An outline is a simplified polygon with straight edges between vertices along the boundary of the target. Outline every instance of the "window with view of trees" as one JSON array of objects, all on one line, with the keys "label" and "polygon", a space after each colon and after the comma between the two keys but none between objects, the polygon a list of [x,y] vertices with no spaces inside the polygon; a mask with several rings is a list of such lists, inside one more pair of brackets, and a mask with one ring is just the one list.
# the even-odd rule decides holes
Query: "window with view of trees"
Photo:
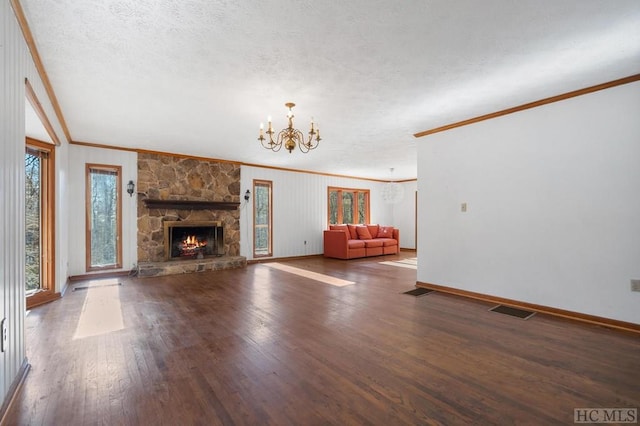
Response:
[{"label": "window with view of trees", "polygon": [[328,187],[328,218],[329,224],[335,224],[352,223],[363,224],[369,222],[369,195],[370,191],[366,189],[352,189],[346,188]]},{"label": "window with view of trees", "polygon": [[42,291],[53,290],[54,285],[53,281],[54,273],[53,250],[54,232],[53,221],[53,192],[54,176],[53,172],[54,152],[54,146],[27,138],[27,143],[25,155],[25,267],[26,295],[30,296]]},{"label": "window with view of trees", "polygon": [[121,166],[87,164],[86,201],[87,210],[86,214],[87,228],[86,246],[87,250],[87,270],[108,269],[120,268],[122,263],[121,246]]},{"label": "window with view of trees", "polygon": [[253,253],[254,257],[267,257],[272,256],[272,181],[253,180],[254,214],[254,248]]}]

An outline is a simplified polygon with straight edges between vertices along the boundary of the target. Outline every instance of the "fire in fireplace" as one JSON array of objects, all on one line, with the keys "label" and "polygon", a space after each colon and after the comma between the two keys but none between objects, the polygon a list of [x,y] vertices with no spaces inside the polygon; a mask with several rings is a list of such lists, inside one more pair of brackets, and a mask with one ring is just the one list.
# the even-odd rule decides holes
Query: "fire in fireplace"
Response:
[{"label": "fire in fireplace", "polygon": [[208,256],[222,256],[224,253],[224,236],[222,223],[214,221],[164,221],[165,258],[168,260],[202,258]]}]

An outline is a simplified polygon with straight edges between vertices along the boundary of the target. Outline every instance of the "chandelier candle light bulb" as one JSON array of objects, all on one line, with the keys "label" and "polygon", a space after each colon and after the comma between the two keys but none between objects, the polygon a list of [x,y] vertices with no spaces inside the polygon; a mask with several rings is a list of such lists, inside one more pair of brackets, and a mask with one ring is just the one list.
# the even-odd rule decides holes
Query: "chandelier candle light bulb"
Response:
[{"label": "chandelier candle light bulb", "polygon": [[[271,116],[268,117],[268,128],[266,132],[263,131],[263,123],[260,124],[259,139],[263,147],[276,152],[280,150],[284,144],[285,148],[291,153],[297,146],[301,152],[306,153],[314,149],[318,146],[321,139],[319,129],[314,127],[313,116],[311,119],[311,124],[309,133],[309,138],[305,140],[303,133],[293,127],[293,121],[294,115],[291,109],[296,105],[291,102],[284,104],[288,109],[287,115],[288,121],[288,127],[280,131],[275,139],[273,136],[274,132],[272,127]],[[268,135],[268,139],[264,136],[264,132]]]}]

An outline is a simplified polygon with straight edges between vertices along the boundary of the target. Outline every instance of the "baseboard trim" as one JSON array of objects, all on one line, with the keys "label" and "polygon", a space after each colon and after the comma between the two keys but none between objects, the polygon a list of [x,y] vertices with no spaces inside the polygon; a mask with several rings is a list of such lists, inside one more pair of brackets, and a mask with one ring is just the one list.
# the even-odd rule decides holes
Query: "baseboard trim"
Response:
[{"label": "baseboard trim", "polygon": [[416,286],[454,295],[480,300],[492,303],[509,305],[518,308],[533,311],[550,315],[606,327],[621,330],[640,333],[640,324],[633,323],[602,317],[541,305],[474,292],[435,284],[417,281]]},{"label": "baseboard trim", "polygon": [[324,256],[321,254],[316,254],[312,255],[305,255],[299,256],[281,257],[275,258],[271,257],[267,258],[247,259],[247,264],[265,263],[286,261],[306,259],[311,258],[320,257]]},{"label": "baseboard trim", "polygon": [[27,360],[25,357],[17,375],[10,387],[6,397],[5,401],[0,409],[0,426],[5,426],[6,422],[5,422],[7,414],[11,408],[25,381],[27,376],[30,369],[30,365]]}]

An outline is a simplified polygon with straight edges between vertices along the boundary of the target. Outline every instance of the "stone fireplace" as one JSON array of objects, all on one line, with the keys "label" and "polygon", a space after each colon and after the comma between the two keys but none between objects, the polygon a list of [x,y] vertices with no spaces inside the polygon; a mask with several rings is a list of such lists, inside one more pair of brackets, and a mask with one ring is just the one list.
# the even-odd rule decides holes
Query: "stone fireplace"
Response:
[{"label": "stone fireplace", "polygon": [[[227,262],[234,267],[245,266],[246,259],[239,256],[240,248],[239,208],[240,202],[240,165],[235,163],[153,153],[140,152],[138,156],[138,177],[137,186],[138,196],[137,249],[140,275],[145,266],[155,270],[164,264],[180,262],[184,265],[170,268],[187,272],[192,263],[197,266],[195,270],[212,269],[224,269]],[[182,239],[186,227],[194,227],[194,232]],[[180,246],[181,254],[176,252]]]}]

